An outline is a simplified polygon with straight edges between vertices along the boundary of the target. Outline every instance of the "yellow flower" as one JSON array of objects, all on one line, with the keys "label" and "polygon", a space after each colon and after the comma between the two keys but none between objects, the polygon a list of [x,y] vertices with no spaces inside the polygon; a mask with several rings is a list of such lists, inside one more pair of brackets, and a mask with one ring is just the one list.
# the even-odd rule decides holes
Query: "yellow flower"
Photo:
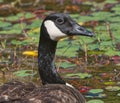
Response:
[{"label": "yellow flower", "polygon": [[38,56],[38,52],[36,51],[25,51],[21,54],[28,56],[32,56],[37,57]]},{"label": "yellow flower", "polygon": [[38,33],[40,30],[40,28],[34,28],[30,30],[26,33]]},{"label": "yellow flower", "polygon": [[79,26],[80,24],[81,26],[85,24],[83,22],[79,22]]}]

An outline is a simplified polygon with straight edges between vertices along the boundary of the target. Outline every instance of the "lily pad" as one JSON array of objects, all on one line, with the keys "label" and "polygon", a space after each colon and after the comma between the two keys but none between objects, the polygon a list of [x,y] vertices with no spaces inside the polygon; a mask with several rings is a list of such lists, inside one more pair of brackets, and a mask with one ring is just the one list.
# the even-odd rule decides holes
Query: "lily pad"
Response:
[{"label": "lily pad", "polygon": [[18,30],[10,29],[12,30],[6,30],[0,31],[0,34],[21,34],[22,31],[20,29]]},{"label": "lily pad", "polygon": [[104,82],[105,85],[114,85],[116,83],[114,82],[110,81],[108,82]]},{"label": "lily pad", "polygon": [[112,3],[110,4],[114,3],[118,3],[117,2],[116,0],[106,0],[105,3]]},{"label": "lily pad", "polygon": [[71,73],[73,74],[68,74],[65,76],[70,77],[78,77],[82,79],[88,78],[92,77],[92,74],[84,73]]},{"label": "lily pad", "polygon": [[36,71],[33,75],[32,71],[33,73],[33,70],[19,70],[21,71],[17,71],[13,73],[15,75],[19,77],[21,77],[32,76],[36,74]]},{"label": "lily pad", "polygon": [[114,15],[112,13],[108,12],[96,12],[92,14],[94,20],[107,20],[110,16]]},{"label": "lily pad", "polygon": [[[39,19],[35,19],[37,20],[33,20],[35,21],[33,22],[29,25],[26,26],[27,29],[34,29],[32,28],[36,29],[34,28],[39,28],[40,24],[41,26],[41,21]],[[40,31],[40,30],[39,29],[39,31]]]},{"label": "lily pad", "polygon": [[16,15],[19,19],[21,17],[30,18],[35,16],[35,15],[29,12],[25,13],[19,13]]},{"label": "lily pad", "polygon": [[118,86],[107,86],[105,89],[109,91],[119,91],[120,89],[120,87]]},{"label": "lily pad", "polygon": [[103,98],[107,97],[107,95],[103,93],[99,94],[95,94],[93,95],[89,94],[84,97],[91,98]]},{"label": "lily pad", "polygon": [[104,101],[98,99],[94,99],[87,102],[88,103],[104,103]]},{"label": "lily pad", "polygon": [[86,97],[91,98],[105,98],[107,95],[103,93],[105,91],[102,89],[92,89],[90,90],[89,90],[87,95],[86,96]]},{"label": "lily pad", "polygon": [[0,0],[0,3],[3,3],[4,1],[5,0]]},{"label": "lily pad", "polygon": [[119,93],[116,95],[120,97],[120,93]]},{"label": "lily pad", "polygon": [[11,23],[7,22],[4,22],[0,21],[0,28],[4,28],[4,29],[11,26]]},{"label": "lily pad", "polygon": [[77,65],[67,62],[62,62],[60,65],[60,67],[64,68],[68,68],[76,66]]},{"label": "lily pad", "polygon": [[19,20],[19,17],[15,16],[10,16],[6,18],[8,21],[12,21],[15,20],[13,21]]},{"label": "lily pad", "polygon": [[120,4],[118,5],[117,5],[111,9],[114,11],[120,11]]},{"label": "lily pad", "polygon": [[[76,50],[77,51],[79,47],[79,45],[74,45],[76,44],[72,45],[68,43],[70,42],[64,40],[64,41],[59,42],[57,47],[57,51],[56,55],[66,57],[70,58],[68,57],[75,57],[77,54]],[[73,43],[73,42],[72,41],[72,43]],[[75,42],[74,41],[74,43],[75,43]]]},{"label": "lily pad", "polygon": [[119,86],[120,86],[120,82],[115,83]]},{"label": "lily pad", "polygon": [[97,94],[103,93],[104,90],[102,89],[93,89],[89,90],[88,94],[96,95]]}]

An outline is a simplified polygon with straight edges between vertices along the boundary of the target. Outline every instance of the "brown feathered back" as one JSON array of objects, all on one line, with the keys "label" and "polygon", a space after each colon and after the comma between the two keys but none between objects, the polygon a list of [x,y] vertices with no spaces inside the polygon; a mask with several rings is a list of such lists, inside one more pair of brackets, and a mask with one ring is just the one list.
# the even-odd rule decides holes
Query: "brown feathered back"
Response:
[{"label": "brown feathered back", "polygon": [[11,82],[3,84],[5,85],[0,86],[0,103],[85,103],[85,100],[79,91],[74,88],[69,87],[64,85],[56,84],[51,84],[45,85],[41,87],[38,87],[32,83],[25,83],[17,81],[13,81]]},{"label": "brown feathered back", "polygon": [[[37,101],[38,98],[38,101],[41,100],[41,103],[85,103],[85,100],[79,91],[74,88],[69,87],[64,85],[56,84],[50,84],[46,85],[38,89],[36,89],[38,92],[39,90],[40,96],[38,96],[34,93],[33,93],[32,97],[35,97]],[[35,92],[37,91],[33,91]]]}]

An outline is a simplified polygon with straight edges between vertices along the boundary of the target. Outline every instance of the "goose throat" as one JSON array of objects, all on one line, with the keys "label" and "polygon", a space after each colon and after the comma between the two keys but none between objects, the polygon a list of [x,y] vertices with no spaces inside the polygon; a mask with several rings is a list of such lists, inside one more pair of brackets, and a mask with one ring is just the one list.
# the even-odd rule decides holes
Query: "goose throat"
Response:
[{"label": "goose throat", "polygon": [[38,62],[39,72],[42,82],[42,84],[65,84],[65,81],[61,78],[56,69],[54,61],[55,54],[56,50],[57,42],[55,41],[49,40],[51,39],[46,40],[46,42],[42,39],[41,39],[39,44],[38,53]]}]

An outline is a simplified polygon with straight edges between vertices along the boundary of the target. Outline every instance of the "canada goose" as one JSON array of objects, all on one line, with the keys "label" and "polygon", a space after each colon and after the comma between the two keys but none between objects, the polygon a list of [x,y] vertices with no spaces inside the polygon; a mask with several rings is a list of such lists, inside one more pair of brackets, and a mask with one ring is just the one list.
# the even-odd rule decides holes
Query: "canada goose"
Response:
[{"label": "canada goose", "polygon": [[74,21],[71,17],[66,14],[60,13],[54,13],[56,14],[52,14],[46,17],[43,22],[41,28],[41,34],[39,43],[38,54],[38,66],[41,79],[43,84],[66,84],[64,80],[60,77],[55,67],[54,63],[54,59],[57,43],[60,39],[69,36],[80,35],[87,36],[91,36],[95,35],[91,32],[82,27]]},{"label": "canada goose", "polygon": [[54,58],[56,50],[57,42],[62,38],[69,36],[77,35],[90,36],[90,37],[94,35],[93,33],[89,31],[82,27],[74,21],[71,17],[66,14],[60,13],[54,13],[52,14],[51,14],[45,18],[41,26],[40,37],[38,52],[38,64],[39,72],[42,82],[43,86],[42,87],[38,87],[32,83],[24,83],[16,81],[5,83],[4,85],[0,86],[0,103],[85,103],[86,101],[79,91],[64,81],[60,76],[57,71],[55,67],[54,60]]}]

